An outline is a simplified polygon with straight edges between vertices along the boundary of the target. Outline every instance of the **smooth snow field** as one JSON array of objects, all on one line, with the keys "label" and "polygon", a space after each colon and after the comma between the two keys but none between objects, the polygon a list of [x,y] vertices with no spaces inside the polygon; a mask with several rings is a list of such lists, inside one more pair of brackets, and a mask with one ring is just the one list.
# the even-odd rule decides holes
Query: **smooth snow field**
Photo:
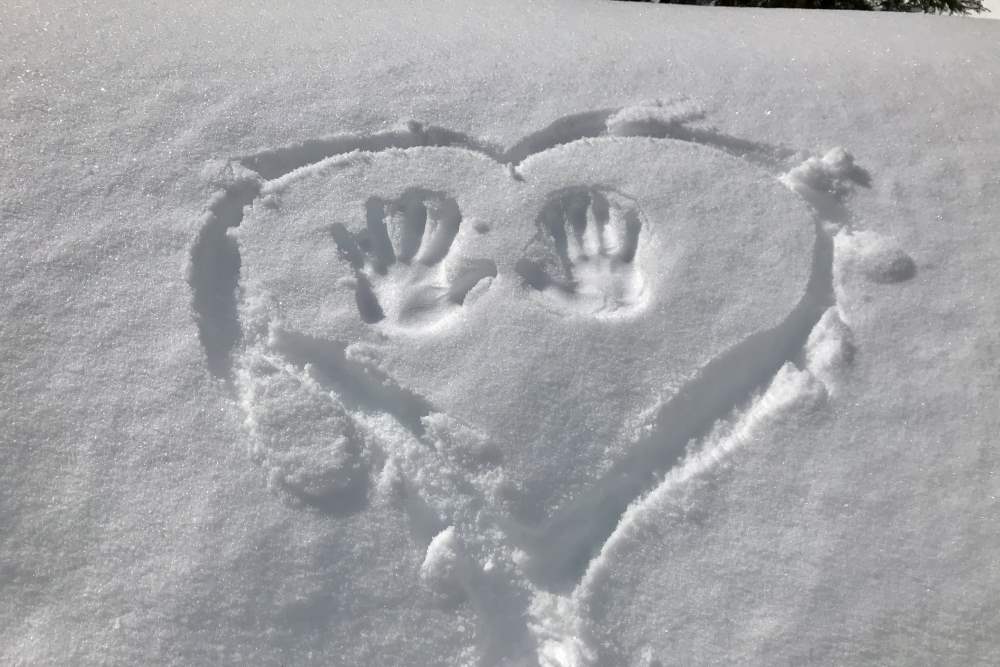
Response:
[{"label": "smooth snow field", "polygon": [[0,665],[1000,665],[1000,22],[908,14],[732,9],[577,0],[527,2],[235,3],[15,3],[0,14]]}]

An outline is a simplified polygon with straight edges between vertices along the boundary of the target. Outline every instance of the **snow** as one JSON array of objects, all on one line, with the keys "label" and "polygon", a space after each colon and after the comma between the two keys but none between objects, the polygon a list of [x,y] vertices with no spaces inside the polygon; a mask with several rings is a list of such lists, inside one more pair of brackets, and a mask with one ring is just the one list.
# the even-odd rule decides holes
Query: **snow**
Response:
[{"label": "snow", "polygon": [[989,11],[972,15],[977,18],[1000,19],[1000,3],[995,0],[985,0],[982,5]]},{"label": "snow", "polygon": [[57,12],[33,4],[11,12],[0,32],[2,288],[0,334],[0,662],[7,664],[961,664],[1000,663],[998,532],[997,300],[991,278],[1000,270],[999,23],[945,17],[841,12],[762,11],[589,1],[549,0],[529,3],[199,3],[67,3]]}]

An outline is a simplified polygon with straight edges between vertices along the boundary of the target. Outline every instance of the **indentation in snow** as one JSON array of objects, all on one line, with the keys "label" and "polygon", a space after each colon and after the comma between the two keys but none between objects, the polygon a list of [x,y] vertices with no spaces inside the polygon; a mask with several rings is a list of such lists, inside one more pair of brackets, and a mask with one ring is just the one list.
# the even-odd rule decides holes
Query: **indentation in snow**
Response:
[{"label": "indentation in snow", "polygon": [[312,379],[261,355],[249,353],[241,370],[241,402],[247,415],[246,422],[251,440],[251,452],[267,470],[269,485],[309,504],[338,512],[346,511],[364,502],[368,479],[368,469],[363,442],[354,428],[353,421],[337,398],[324,390]]},{"label": "indentation in snow", "polygon": [[467,261],[452,257],[453,263],[462,265],[461,271],[449,277],[442,263],[448,257],[462,222],[462,215],[455,200],[439,192],[411,189],[389,202],[373,197],[366,204],[365,227],[354,231],[339,222],[330,228],[341,258],[349,264],[354,274],[355,297],[359,315],[364,322],[372,324],[386,320],[399,326],[417,326],[430,323],[447,315],[454,307],[463,305],[468,295],[481,281],[496,276],[496,264],[486,259]]},{"label": "indentation in snow", "polygon": [[622,195],[599,187],[574,187],[551,194],[537,221],[539,235],[535,242],[529,245],[526,257],[518,262],[517,270],[526,283],[563,310],[599,316],[624,315],[641,307],[644,285],[642,274],[635,261],[643,228],[642,216],[635,204]]}]

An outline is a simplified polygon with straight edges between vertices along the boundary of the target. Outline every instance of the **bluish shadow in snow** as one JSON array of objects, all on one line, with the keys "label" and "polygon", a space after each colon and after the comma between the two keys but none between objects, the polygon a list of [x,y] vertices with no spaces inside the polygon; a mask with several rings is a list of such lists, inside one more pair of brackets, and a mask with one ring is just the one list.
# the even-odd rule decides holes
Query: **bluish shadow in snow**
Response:
[{"label": "bluish shadow in snow", "polygon": [[292,497],[304,505],[327,515],[338,517],[345,517],[357,514],[368,507],[371,482],[370,476],[365,470],[365,474],[360,474],[353,478],[346,487],[318,495],[303,493],[287,485],[283,485],[282,489]]},{"label": "bluish shadow in snow", "polygon": [[516,165],[522,162],[528,157],[555,147],[585,138],[599,137],[607,133],[606,121],[617,109],[604,109],[563,116],[543,129],[525,136],[497,158],[502,162]]},{"label": "bluish shadow in snow", "polygon": [[259,193],[260,185],[253,181],[244,181],[233,185],[211,203],[197,237],[190,250],[187,279],[192,292],[192,306],[201,344],[205,353],[208,369],[215,377],[232,380],[232,353],[241,339],[241,328],[238,315],[238,295],[241,258],[236,240],[228,235],[228,230],[237,226],[242,222],[244,206],[252,202]]},{"label": "bluish shadow in snow", "polygon": [[327,388],[336,392],[347,409],[374,414],[387,413],[418,438],[424,435],[425,429],[421,419],[434,411],[429,402],[392,382],[389,378],[372,369],[348,359],[345,352],[346,346],[338,342],[284,330],[276,330],[274,334],[274,348],[295,365],[303,366],[310,363],[318,380]]},{"label": "bluish shadow in snow", "polygon": [[480,153],[500,160],[499,149],[478,141],[463,133],[432,125],[426,126],[413,120],[402,129],[366,135],[344,135],[309,140],[296,144],[243,157],[238,160],[243,166],[254,171],[266,180],[274,179],[300,168],[334,156],[358,151],[374,153],[392,149],[401,149],[421,146],[430,147],[451,147]]}]

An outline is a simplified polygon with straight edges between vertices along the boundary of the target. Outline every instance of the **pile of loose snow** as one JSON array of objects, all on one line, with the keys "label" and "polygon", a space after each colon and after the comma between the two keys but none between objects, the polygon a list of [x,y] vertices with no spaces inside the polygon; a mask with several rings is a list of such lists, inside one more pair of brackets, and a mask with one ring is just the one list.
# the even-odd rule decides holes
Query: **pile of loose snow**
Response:
[{"label": "pile of loose snow", "polygon": [[5,173],[0,174],[3,308],[0,332],[0,662],[16,664],[534,664],[553,665],[998,663],[997,554],[996,343],[1000,314],[989,278],[1000,268],[998,68],[997,23],[938,17],[736,10],[554,0],[526,4],[447,2],[335,6],[212,3],[199,7],[70,4],[57,13],[24,6],[1,33]]}]

